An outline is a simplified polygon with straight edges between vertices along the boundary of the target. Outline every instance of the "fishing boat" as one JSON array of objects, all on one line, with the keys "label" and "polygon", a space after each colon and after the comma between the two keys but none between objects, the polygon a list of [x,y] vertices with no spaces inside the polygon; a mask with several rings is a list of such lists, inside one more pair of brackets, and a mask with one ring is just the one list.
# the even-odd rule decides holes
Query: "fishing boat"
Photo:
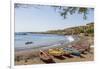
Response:
[{"label": "fishing boat", "polygon": [[88,41],[84,41],[79,44],[74,45],[71,47],[75,48],[81,52],[82,51],[89,51],[90,49],[90,43],[89,45]]},{"label": "fishing boat", "polygon": [[73,55],[77,56],[82,57],[81,52],[80,53],[77,49],[71,48],[63,48],[63,50],[71,54],[72,55]]},{"label": "fishing boat", "polygon": [[25,45],[32,44],[34,42],[26,42]]},{"label": "fishing boat", "polygon": [[81,44],[82,45],[76,45],[72,46],[73,48],[77,50],[83,54],[85,54],[86,50],[88,53],[90,50],[90,46],[86,44],[85,45]]},{"label": "fishing boat", "polygon": [[41,50],[40,49],[39,55],[40,59],[45,62],[48,63],[55,63],[52,56],[48,54],[48,53]]},{"label": "fishing boat", "polygon": [[63,56],[65,53],[62,49],[56,48],[54,49],[49,49],[48,52],[49,54],[59,59],[65,59],[65,57]]},{"label": "fishing boat", "polygon": [[57,49],[49,49],[48,53],[54,56],[60,56],[64,54],[64,51],[60,49],[56,48]]}]

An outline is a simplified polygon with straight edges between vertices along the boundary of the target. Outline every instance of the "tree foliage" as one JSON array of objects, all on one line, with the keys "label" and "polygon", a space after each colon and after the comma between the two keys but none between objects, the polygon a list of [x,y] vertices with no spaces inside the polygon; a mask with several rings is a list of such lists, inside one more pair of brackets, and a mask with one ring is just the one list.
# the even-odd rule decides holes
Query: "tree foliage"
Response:
[{"label": "tree foliage", "polygon": [[83,19],[87,19],[87,13],[88,15],[90,11],[95,10],[93,8],[89,8],[81,7],[71,7],[59,6],[53,6],[54,8],[59,10],[60,15],[65,19],[68,17],[66,16],[70,14],[71,15],[72,15],[76,13],[78,14],[82,14],[83,15]]},{"label": "tree foliage", "polygon": [[[87,13],[88,15],[89,11],[94,10],[93,8],[79,7],[73,7],[59,6],[50,6],[53,8],[59,11],[57,12],[65,19],[68,17],[66,16],[70,14],[71,15],[72,15],[76,13],[78,14],[82,14],[83,15],[83,19],[87,19]],[[39,5],[34,5],[34,6],[31,4],[22,4],[16,3],[14,7],[17,8],[21,8],[19,7],[24,8],[29,8],[30,7],[39,8]]]}]

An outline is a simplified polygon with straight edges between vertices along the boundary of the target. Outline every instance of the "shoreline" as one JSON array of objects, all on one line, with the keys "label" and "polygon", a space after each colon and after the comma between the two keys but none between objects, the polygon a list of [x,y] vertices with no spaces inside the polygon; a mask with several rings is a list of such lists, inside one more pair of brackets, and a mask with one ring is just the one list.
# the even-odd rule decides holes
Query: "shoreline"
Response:
[{"label": "shoreline", "polygon": [[[45,63],[41,61],[39,57],[39,50],[47,51],[48,49],[53,48],[51,49],[58,48],[63,48],[69,46],[67,45],[72,45],[80,43],[85,40],[87,40],[83,37],[81,38],[79,39],[81,40],[70,42],[72,43],[63,44],[65,45],[53,46],[54,47],[51,46],[42,48],[38,49],[40,48],[36,49],[32,49],[24,51],[21,51],[15,52],[15,59],[17,55],[18,56],[30,57],[34,57],[31,59],[30,58],[26,64],[24,61],[25,60],[21,60],[20,62],[15,61],[15,65],[23,65],[36,64],[43,64]],[[81,58],[77,57],[70,59],[72,58],[68,58],[65,60],[59,61],[61,60],[56,59],[54,60],[58,63],[69,62],[74,62],[87,61],[93,61],[94,59],[94,54],[87,53],[89,54],[85,55],[87,57],[85,58]],[[94,45],[92,45],[91,50],[91,52],[94,52]],[[84,38],[84,39],[83,40],[83,38]],[[92,44],[92,43],[91,42],[91,44]]]},{"label": "shoreline", "polygon": [[[50,46],[44,46],[44,47],[34,47],[35,48],[23,49],[22,51],[15,51],[16,54],[17,52],[20,53],[20,52],[28,52],[28,51],[32,51],[35,52],[35,51],[39,51],[39,50],[46,50],[46,49],[50,49],[50,48],[62,48],[62,47],[65,47],[71,44],[73,44],[77,42],[80,41],[79,39],[77,40],[72,41],[71,42],[69,41],[69,43],[68,42],[66,42],[62,44],[60,42],[59,44],[55,44]],[[74,38],[76,39],[74,35]],[[65,36],[67,38],[67,37]],[[72,36],[73,37],[73,36]]]},{"label": "shoreline", "polygon": [[[59,44],[58,42],[54,44],[46,46],[37,46],[28,48],[24,49],[26,48],[20,49],[15,49],[15,52],[26,51],[24,50],[28,51],[26,50],[31,50],[35,49],[33,50],[38,49],[46,49],[53,48],[57,47],[64,46],[74,43],[79,41],[79,37],[74,35],[65,35],[64,37],[70,41],[66,42],[68,41],[64,41],[63,43],[60,42]],[[73,38],[75,40],[70,39]],[[76,42],[76,40],[77,40],[77,41]]]},{"label": "shoreline", "polygon": [[[57,42],[57,43],[55,43],[51,45],[48,45],[48,46],[47,45],[44,45],[44,46],[34,46],[34,47],[26,48],[26,49],[25,48],[17,49],[15,48],[15,52],[19,51],[32,50],[32,49],[43,49],[44,48],[44,49],[53,48],[53,47],[58,47],[63,45],[66,45],[70,43],[75,42],[74,40],[77,40],[78,41],[79,37],[78,36],[72,36],[72,35],[69,36],[69,35],[66,35],[64,37],[69,40],[68,41],[65,40],[65,41],[62,43],[62,41],[60,43]],[[71,40],[74,39],[74,40]],[[73,38],[71,39],[71,38]]]}]

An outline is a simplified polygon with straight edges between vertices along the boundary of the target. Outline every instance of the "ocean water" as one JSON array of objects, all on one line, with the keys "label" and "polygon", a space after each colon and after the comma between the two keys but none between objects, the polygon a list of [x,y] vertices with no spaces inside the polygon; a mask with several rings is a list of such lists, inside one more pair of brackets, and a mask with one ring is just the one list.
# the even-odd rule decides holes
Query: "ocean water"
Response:
[{"label": "ocean water", "polygon": [[[21,50],[34,48],[45,47],[58,45],[70,42],[74,41],[74,38],[71,36],[55,35],[53,34],[40,34],[26,33],[15,33],[15,40],[14,38],[15,42],[14,45],[15,43],[15,50]],[[24,44],[27,42],[33,42],[29,44]]]}]

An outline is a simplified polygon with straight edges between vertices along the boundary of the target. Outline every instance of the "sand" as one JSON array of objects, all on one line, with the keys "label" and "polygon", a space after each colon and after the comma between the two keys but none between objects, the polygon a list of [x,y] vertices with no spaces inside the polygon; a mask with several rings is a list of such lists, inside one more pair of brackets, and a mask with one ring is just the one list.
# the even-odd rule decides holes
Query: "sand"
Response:
[{"label": "sand", "polygon": [[[15,57],[18,56],[25,58],[19,61],[15,61],[15,65],[27,65],[40,64],[47,64],[41,60],[39,56],[39,51],[40,49],[33,49],[29,50],[21,51],[16,51],[15,53]],[[55,58],[52,59],[57,63],[63,63],[72,62],[76,62],[89,61],[93,61],[94,59],[94,50],[93,39],[91,42],[91,38],[84,37],[86,38],[82,37],[81,39],[83,40],[78,41],[78,43],[81,43],[83,41],[88,40],[89,43],[93,45],[92,46],[90,50],[90,52],[86,52],[86,54],[82,54],[82,55],[84,58],[76,56],[73,56],[73,58],[66,57],[64,58],[66,59],[62,60]],[[53,47],[54,48],[63,48],[68,46],[69,45],[76,44],[76,40],[75,42],[73,42],[69,44],[59,45],[61,46]],[[41,51],[42,50],[46,51],[51,48],[41,48]],[[83,38],[84,38],[85,39],[83,39]]]}]

